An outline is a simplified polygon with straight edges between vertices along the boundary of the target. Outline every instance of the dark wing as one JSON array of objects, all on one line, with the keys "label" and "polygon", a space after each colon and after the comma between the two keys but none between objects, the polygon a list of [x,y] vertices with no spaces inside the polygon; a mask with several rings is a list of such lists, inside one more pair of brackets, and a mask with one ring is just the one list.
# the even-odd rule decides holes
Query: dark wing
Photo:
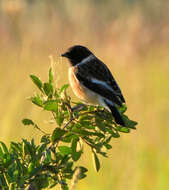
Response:
[{"label": "dark wing", "polygon": [[113,116],[116,123],[120,125],[125,126],[125,123],[123,119],[116,106],[112,105],[112,103],[105,99],[104,101],[107,106],[108,106],[112,113],[112,117]]},{"label": "dark wing", "polygon": [[108,68],[107,68],[109,73],[110,79],[109,77],[109,82],[107,83],[111,83],[110,84],[115,91],[117,92],[118,96],[124,104],[125,102],[125,100],[119,86],[118,85],[116,81],[112,75]]},{"label": "dark wing", "polygon": [[76,73],[75,73],[78,80],[87,88],[95,92],[117,104],[121,106],[124,101],[124,99],[119,88],[117,84],[106,65],[98,59],[95,56],[93,59],[87,60],[84,62],[76,65],[77,69]]}]

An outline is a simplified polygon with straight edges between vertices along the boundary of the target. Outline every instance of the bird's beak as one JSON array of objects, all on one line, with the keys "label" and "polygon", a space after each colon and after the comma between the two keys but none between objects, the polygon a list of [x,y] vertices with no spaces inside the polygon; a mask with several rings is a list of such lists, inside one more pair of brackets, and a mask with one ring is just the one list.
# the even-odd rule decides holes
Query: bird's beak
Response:
[{"label": "bird's beak", "polygon": [[60,55],[63,57],[69,58],[67,57],[69,57],[69,53],[67,52],[64,53]]}]

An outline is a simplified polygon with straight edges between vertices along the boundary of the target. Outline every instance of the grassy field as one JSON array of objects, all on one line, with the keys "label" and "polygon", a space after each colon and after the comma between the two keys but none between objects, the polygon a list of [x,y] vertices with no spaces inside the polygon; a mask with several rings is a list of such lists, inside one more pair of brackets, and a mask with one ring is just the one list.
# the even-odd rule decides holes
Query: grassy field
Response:
[{"label": "grassy field", "polygon": [[[35,92],[34,86],[29,78],[30,73],[40,76],[43,80],[47,79],[47,72],[50,65],[50,56],[52,55],[54,61],[55,81],[57,86],[68,83],[67,74],[68,64],[66,60],[60,58],[60,54],[71,45],[80,44],[88,46],[100,58],[108,65],[120,85],[127,102],[128,110],[128,114],[131,119],[138,121],[138,128],[130,134],[122,134],[120,138],[111,142],[113,147],[109,154],[109,159],[102,159],[102,167],[99,173],[95,172],[92,165],[92,159],[87,150],[80,162],[89,168],[88,177],[78,183],[77,189],[82,190],[110,190],[114,189],[119,190],[169,190],[169,162],[168,158],[169,152],[169,81],[169,28],[167,25],[169,18],[165,12],[169,10],[168,2],[153,3],[153,1],[144,2],[141,4],[124,4],[120,1],[114,2],[114,6],[109,0],[104,5],[101,0],[95,4],[88,1],[79,3],[74,0],[69,2],[63,1],[54,1],[55,3],[35,1],[0,1],[0,70],[1,91],[0,96],[0,119],[1,133],[0,140],[8,143],[11,141],[18,141],[22,138],[35,138],[37,142],[39,138],[39,132],[29,127],[25,127],[21,124],[21,120],[25,117],[31,117],[45,130],[49,132],[53,129],[47,122],[50,117],[32,105],[26,98]],[[70,89],[68,90],[73,100],[77,100]]]}]

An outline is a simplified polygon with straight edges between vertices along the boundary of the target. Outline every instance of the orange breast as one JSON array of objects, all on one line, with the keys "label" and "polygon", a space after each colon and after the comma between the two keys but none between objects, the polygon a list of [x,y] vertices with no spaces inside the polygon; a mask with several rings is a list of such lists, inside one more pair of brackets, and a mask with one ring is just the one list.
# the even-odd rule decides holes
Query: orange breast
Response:
[{"label": "orange breast", "polygon": [[85,87],[81,84],[80,83],[76,77],[75,75],[76,67],[70,67],[69,70],[69,82],[75,95],[80,99],[85,102],[93,104],[98,104],[98,95]]}]

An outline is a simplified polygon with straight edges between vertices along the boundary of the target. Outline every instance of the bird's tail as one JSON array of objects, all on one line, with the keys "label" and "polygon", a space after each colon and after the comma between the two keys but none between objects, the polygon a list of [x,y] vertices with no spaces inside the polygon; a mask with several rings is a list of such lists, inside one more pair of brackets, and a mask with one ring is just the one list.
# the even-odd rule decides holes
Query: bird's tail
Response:
[{"label": "bird's tail", "polygon": [[123,119],[115,105],[113,105],[110,103],[108,103],[110,102],[105,100],[106,105],[108,106],[112,113],[112,117],[113,116],[116,123],[122,126],[125,126],[125,123]]}]

